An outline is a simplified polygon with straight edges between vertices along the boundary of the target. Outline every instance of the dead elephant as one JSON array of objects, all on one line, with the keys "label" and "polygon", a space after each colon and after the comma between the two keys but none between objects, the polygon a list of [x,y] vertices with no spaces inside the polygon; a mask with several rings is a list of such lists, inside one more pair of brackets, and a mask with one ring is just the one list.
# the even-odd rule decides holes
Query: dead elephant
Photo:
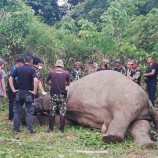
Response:
[{"label": "dead elephant", "polygon": [[[105,71],[101,71],[87,76],[79,80],[74,82],[69,86],[67,100],[67,119],[87,127],[99,128],[106,134],[102,139],[106,142],[113,142],[122,141],[127,131],[128,131],[133,135],[134,141],[137,144],[145,146],[154,146],[154,142],[150,140],[149,133],[150,126],[149,122],[151,119],[149,109],[149,104],[147,96],[144,90],[139,86],[127,78],[123,75],[119,73],[114,71],[107,70]],[[49,111],[50,107],[50,96],[48,95],[35,100],[35,109],[36,113],[44,111]]]},{"label": "dead elephant", "polygon": [[147,96],[144,90],[139,86],[120,73],[113,71],[108,70],[104,71],[98,72],[87,76],[71,84],[68,91],[67,102],[68,111],[67,112],[67,118],[78,123],[78,124],[90,127],[100,128],[106,135],[102,138],[106,142],[111,142],[122,141],[127,131],[129,131],[133,135],[134,141],[137,144],[145,146],[153,146],[154,142],[150,139],[149,135],[149,131],[150,127],[149,120],[151,120],[150,116],[148,100]]}]

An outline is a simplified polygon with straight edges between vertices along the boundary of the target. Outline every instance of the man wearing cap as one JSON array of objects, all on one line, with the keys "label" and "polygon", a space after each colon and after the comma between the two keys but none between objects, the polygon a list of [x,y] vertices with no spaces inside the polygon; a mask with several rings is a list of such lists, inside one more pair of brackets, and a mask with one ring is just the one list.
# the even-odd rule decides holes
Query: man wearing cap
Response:
[{"label": "man wearing cap", "polygon": [[114,63],[114,69],[112,70],[117,71],[125,75],[126,72],[125,69],[121,64],[121,60],[120,59],[116,59]]},{"label": "man wearing cap", "polygon": [[[38,86],[42,94],[42,95],[46,95],[47,93],[46,91],[45,93],[41,80],[39,68],[40,68],[41,59],[39,57],[35,56],[33,58],[33,68],[35,69],[36,75],[39,81],[39,82]],[[39,97],[38,90],[37,88],[37,95],[36,93],[35,98],[38,98]]]},{"label": "man wearing cap", "polygon": [[4,60],[0,58],[0,106],[2,104],[2,100],[3,96],[5,98],[7,98],[6,91],[5,79],[6,75],[5,71],[3,69],[5,62]]},{"label": "man wearing cap", "polygon": [[[12,120],[13,118],[13,108],[16,94],[12,92],[11,88],[9,84],[9,80],[8,79],[6,88],[9,101],[9,118],[7,119]],[[9,77],[13,74],[13,73],[16,68],[22,66],[24,63],[24,59],[21,57],[17,57],[15,61],[16,63],[10,70],[9,75],[8,73]],[[15,89],[18,89],[18,78],[17,76],[14,80],[13,78],[13,82]]]},{"label": "man wearing cap", "polygon": [[[17,68],[14,71],[9,78],[9,83],[13,93],[16,93],[16,95],[14,107],[14,116],[13,131],[14,133],[18,133],[20,132],[21,118],[22,109],[24,104],[25,104],[26,120],[27,126],[27,130],[30,134],[34,134],[35,133],[33,129],[33,119],[34,109],[32,105],[34,96],[35,94],[36,96],[38,84],[38,80],[36,76],[35,70],[32,66],[33,62],[33,58],[30,56],[26,56],[25,59],[25,63],[24,65]],[[17,76],[18,78],[18,91],[14,86],[13,81]]]},{"label": "man wearing cap", "polygon": [[154,102],[156,93],[157,77],[157,66],[155,62],[154,64],[154,61],[152,57],[148,57],[147,60],[147,64],[150,66],[148,66],[145,74],[144,75],[147,87],[147,91],[149,96],[149,98],[153,104],[154,106]]},{"label": "man wearing cap", "polygon": [[51,110],[49,118],[49,128],[48,132],[53,131],[53,127],[55,122],[55,119],[56,111],[59,110],[60,116],[60,129],[63,133],[64,132],[65,124],[65,116],[67,108],[66,107],[66,95],[67,97],[66,86],[68,86],[70,83],[70,75],[68,71],[63,70],[64,66],[63,61],[61,60],[57,60],[55,65],[55,69],[48,73],[48,74],[45,80],[45,83],[51,86],[50,95],[51,93],[51,101],[52,105],[51,106]]}]

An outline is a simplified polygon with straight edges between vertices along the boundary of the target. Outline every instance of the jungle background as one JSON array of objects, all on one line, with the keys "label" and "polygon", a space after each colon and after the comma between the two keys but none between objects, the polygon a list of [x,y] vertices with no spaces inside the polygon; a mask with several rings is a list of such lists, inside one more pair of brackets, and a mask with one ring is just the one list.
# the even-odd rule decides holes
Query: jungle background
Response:
[{"label": "jungle background", "polygon": [[[56,0],[0,0],[0,56],[5,59],[7,63],[4,69],[8,70],[14,63],[14,60],[17,55],[24,55],[31,52],[41,58],[45,63],[43,73],[50,70],[57,59],[63,59],[65,64],[65,68],[69,69],[75,61],[81,61],[84,70],[86,64],[94,60],[99,63],[103,58],[109,59],[112,67],[114,59],[120,57],[123,63],[129,58],[137,58],[140,62],[140,67],[145,70],[146,62],[146,57],[151,55],[158,62],[158,0],[67,0],[65,4],[61,6]],[[74,153],[75,149],[99,150],[104,149],[109,150],[109,154],[105,157],[126,157],[130,158],[137,157],[145,158],[150,157],[158,157],[157,150],[148,150],[135,146],[132,142],[132,138],[128,136],[123,143],[110,145],[102,142],[100,133],[94,129],[86,129],[82,127],[68,127],[64,135],[57,131],[49,135],[42,132],[47,127],[36,127],[39,132],[36,136],[29,136],[24,132],[19,136],[11,136],[11,123],[4,119],[7,114],[7,101],[0,108],[1,115],[0,116],[0,157],[5,157],[9,158],[16,157],[22,158],[37,157],[85,157],[103,157],[100,155],[90,156]],[[66,135],[70,133],[76,136],[72,139],[66,139]]]}]

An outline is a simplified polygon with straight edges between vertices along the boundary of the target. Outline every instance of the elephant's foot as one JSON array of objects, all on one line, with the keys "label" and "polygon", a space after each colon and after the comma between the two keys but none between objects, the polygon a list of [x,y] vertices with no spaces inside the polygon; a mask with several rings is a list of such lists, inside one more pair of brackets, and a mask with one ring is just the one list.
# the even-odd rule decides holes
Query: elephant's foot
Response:
[{"label": "elephant's foot", "polygon": [[[106,134],[103,138],[104,141],[109,143],[120,142],[124,139],[124,136],[128,127],[129,123],[129,120],[127,119],[126,118],[123,114],[119,113],[116,113],[114,116],[113,120],[111,122],[107,128],[107,130]],[[103,124],[103,126],[102,129],[104,126]]]},{"label": "elephant's foot", "polygon": [[137,121],[133,123],[130,129],[130,131],[132,134],[134,139],[134,143],[139,144],[137,145],[143,146],[148,148],[152,148],[155,147],[156,144],[150,139],[149,134],[150,125],[148,121],[144,120],[137,120]]},{"label": "elephant's foot", "polygon": [[123,137],[119,135],[114,134],[116,135],[112,134],[107,134],[109,135],[105,135],[103,138],[103,141],[109,143],[121,142],[123,139]]}]

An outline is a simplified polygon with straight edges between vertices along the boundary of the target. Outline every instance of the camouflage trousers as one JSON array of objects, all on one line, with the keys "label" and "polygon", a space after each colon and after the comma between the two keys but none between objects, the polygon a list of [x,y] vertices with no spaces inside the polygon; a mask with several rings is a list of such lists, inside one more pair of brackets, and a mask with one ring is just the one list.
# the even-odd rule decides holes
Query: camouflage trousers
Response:
[{"label": "camouflage trousers", "polygon": [[51,115],[54,116],[56,115],[57,110],[59,110],[60,116],[65,116],[67,110],[66,103],[66,97],[65,99],[64,95],[60,94],[55,94],[51,96],[51,105],[50,109],[51,111]]}]

